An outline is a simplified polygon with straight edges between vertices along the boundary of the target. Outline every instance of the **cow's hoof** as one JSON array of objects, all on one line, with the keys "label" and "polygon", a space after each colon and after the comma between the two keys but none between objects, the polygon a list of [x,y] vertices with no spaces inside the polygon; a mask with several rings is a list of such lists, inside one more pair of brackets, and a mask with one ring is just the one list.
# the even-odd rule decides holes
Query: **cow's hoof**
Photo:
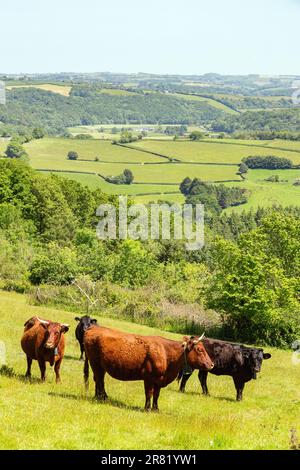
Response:
[{"label": "cow's hoof", "polygon": [[95,398],[97,401],[104,402],[108,400],[108,396],[105,394],[101,394],[103,395],[96,395]]},{"label": "cow's hoof", "polygon": [[159,410],[156,406],[156,408],[152,408],[152,410],[150,411],[155,412],[159,412]]}]

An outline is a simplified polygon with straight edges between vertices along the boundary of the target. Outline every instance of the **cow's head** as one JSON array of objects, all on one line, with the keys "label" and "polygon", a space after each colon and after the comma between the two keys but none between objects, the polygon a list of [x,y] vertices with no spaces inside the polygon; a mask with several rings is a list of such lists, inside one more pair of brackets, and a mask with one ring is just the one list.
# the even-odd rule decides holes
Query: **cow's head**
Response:
[{"label": "cow's head", "polygon": [[204,335],[204,333],[201,337],[197,336],[192,336],[190,337],[184,336],[182,346],[185,352],[188,365],[192,367],[193,369],[210,370],[214,367],[214,364],[210,358],[201,341]]},{"label": "cow's head", "polygon": [[75,320],[79,322],[78,326],[82,334],[91,326],[97,323],[97,320],[90,317],[90,316],[84,315],[86,316],[79,317],[75,317]]},{"label": "cow's head", "polygon": [[61,323],[54,323],[46,320],[42,320],[38,318],[38,322],[39,321],[41,326],[46,330],[45,333],[45,340],[44,347],[51,350],[57,348],[58,345],[62,334],[66,333],[69,329],[69,325]]},{"label": "cow's head", "polygon": [[247,348],[243,348],[242,346],[242,354],[244,361],[244,363],[248,365],[250,367],[253,379],[256,379],[257,373],[259,373],[261,369],[262,364],[262,360],[271,358],[271,354],[263,352],[263,349]]}]

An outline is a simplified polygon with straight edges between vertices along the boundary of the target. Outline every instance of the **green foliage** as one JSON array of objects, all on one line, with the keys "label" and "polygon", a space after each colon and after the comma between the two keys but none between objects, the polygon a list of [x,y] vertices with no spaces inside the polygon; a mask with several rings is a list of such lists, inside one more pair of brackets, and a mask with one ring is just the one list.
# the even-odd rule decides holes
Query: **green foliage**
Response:
[{"label": "green foliage", "polygon": [[198,203],[204,204],[206,208],[215,213],[220,213],[222,209],[232,206],[236,206],[247,202],[247,193],[245,189],[236,187],[231,188],[224,185],[214,185],[206,183],[196,178],[192,180],[185,178],[180,185],[180,190],[186,197],[186,202],[194,205]]},{"label": "green foliage", "polygon": [[248,173],[249,168],[248,167],[246,163],[242,162],[239,167],[238,173],[241,175],[246,175],[244,174]]},{"label": "green foliage", "polygon": [[139,241],[127,240],[121,244],[118,251],[118,255],[115,266],[113,276],[113,281],[124,286],[132,287],[144,285],[152,279],[157,263],[154,257],[144,249]]},{"label": "green foliage", "polygon": [[29,280],[34,284],[50,283],[53,284],[66,284],[72,282],[78,273],[78,267],[76,261],[76,255],[70,248],[66,247],[61,248],[58,244],[53,243],[47,246],[47,251],[41,253],[35,256],[30,266]]},{"label": "green foliage", "polygon": [[250,156],[243,159],[243,163],[250,169],[268,169],[272,170],[281,169],[292,169],[293,165],[292,161],[288,159],[283,157],[271,156]]},{"label": "green foliage", "polygon": [[197,131],[193,131],[189,136],[190,140],[195,141],[199,140],[203,138],[204,138],[205,134],[203,132]]},{"label": "green foliage", "polygon": [[117,176],[108,176],[104,179],[108,182],[114,184],[125,184],[129,185],[130,184],[133,182],[134,178],[132,171],[129,169],[124,169],[123,173]]},{"label": "green foliage", "polygon": [[93,138],[93,136],[91,134],[85,133],[86,134],[82,133],[81,134],[77,134],[74,138],[76,139],[83,140],[89,140]]},{"label": "green foliage", "polygon": [[19,159],[23,157],[23,158],[28,156],[21,144],[15,141],[10,143],[9,143],[5,152],[5,155],[9,158],[17,158]]},{"label": "green foliage", "polygon": [[300,265],[299,220],[291,216],[277,215],[275,213],[265,219],[259,229],[241,236],[237,244],[220,239],[214,243],[213,254],[215,270],[210,286],[207,291],[207,305],[224,313],[225,320],[231,329],[234,338],[240,338],[245,341],[252,342],[260,341],[279,346],[287,346],[300,334],[300,325],[299,321],[300,309],[298,298]]},{"label": "green foliage", "polygon": [[70,160],[77,160],[78,158],[78,153],[75,151],[69,151],[67,155],[67,158]]},{"label": "green foliage", "polygon": [[44,137],[45,135],[45,134],[44,130],[40,127],[36,128],[34,128],[32,132],[32,137],[35,139],[40,139]]},{"label": "green foliage", "polygon": [[99,85],[73,85],[70,96],[65,96],[48,91],[34,88],[16,88],[7,92],[7,106],[0,109],[0,120],[8,126],[25,126],[30,129],[41,126],[48,133],[62,132],[65,128],[80,125],[96,125],[100,123],[112,123],[121,124],[125,122],[137,123],[141,122],[184,125],[197,122],[207,122],[223,115],[223,112],[204,102],[185,101],[173,96],[160,93],[111,94],[99,93]]},{"label": "green foliage", "polygon": [[219,119],[213,123],[212,127],[213,131],[220,132],[227,132],[231,133],[239,131],[244,131],[267,132],[269,137],[273,135],[270,133],[277,132],[284,133],[288,131],[294,133],[294,132],[299,134],[300,130],[300,121],[299,110],[295,109],[288,110],[259,111],[255,112],[245,112],[241,113],[237,116],[226,116],[226,120],[223,118]]}]

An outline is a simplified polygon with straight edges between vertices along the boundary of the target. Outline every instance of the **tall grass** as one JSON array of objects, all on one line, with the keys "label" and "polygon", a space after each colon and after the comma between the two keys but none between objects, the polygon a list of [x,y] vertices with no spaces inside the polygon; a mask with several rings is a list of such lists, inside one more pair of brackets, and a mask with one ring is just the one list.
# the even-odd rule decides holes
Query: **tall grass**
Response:
[{"label": "tall grass", "polygon": [[[196,374],[189,381],[186,394],[179,394],[177,382],[173,383],[161,392],[160,413],[144,413],[142,409],[144,404],[143,382],[122,382],[106,377],[109,400],[106,404],[96,403],[93,399],[94,392],[92,383],[87,396],[84,391],[82,376],[82,363],[79,359],[79,349],[74,336],[74,312],[70,312],[28,305],[26,296],[2,291],[0,295],[0,340],[5,343],[7,352],[6,368],[0,375],[0,449],[204,449],[286,449],[290,447],[291,429],[300,430],[300,381],[299,366],[293,365],[290,352],[271,349],[272,359],[264,363],[259,379],[246,384],[243,403],[236,403],[232,378],[209,376],[208,383],[211,395],[207,397],[201,396]],[[48,376],[45,383],[40,383],[38,367],[34,362],[32,382],[24,381],[25,359],[20,347],[20,342],[24,321],[36,314],[55,320],[70,323],[71,327],[67,335],[66,355],[61,368],[62,384],[56,386],[53,371],[48,365]],[[141,334],[157,334],[178,339],[182,336],[120,320],[98,317],[98,322],[103,325]]]}]

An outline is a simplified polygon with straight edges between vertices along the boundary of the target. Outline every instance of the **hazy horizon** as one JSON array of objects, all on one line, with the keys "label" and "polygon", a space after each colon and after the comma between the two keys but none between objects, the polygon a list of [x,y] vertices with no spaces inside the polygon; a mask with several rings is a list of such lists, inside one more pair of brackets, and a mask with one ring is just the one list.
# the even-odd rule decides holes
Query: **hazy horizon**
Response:
[{"label": "hazy horizon", "polygon": [[213,0],[209,3],[203,0],[187,0],[184,5],[178,0],[152,1],[151,5],[137,0],[129,0],[125,3],[117,0],[111,4],[97,0],[87,0],[82,4],[75,4],[70,0],[46,2],[13,0],[1,8],[1,23],[0,40],[1,68],[6,74],[59,73],[63,70],[76,71],[72,73],[94,73],[98,70],[109,71],[113,73],[146,73],[176,75],[202,75],[206,73],[217,73],[223,75],[300,75],[298,71],[300,0],[255,0],[249,2]]}]

